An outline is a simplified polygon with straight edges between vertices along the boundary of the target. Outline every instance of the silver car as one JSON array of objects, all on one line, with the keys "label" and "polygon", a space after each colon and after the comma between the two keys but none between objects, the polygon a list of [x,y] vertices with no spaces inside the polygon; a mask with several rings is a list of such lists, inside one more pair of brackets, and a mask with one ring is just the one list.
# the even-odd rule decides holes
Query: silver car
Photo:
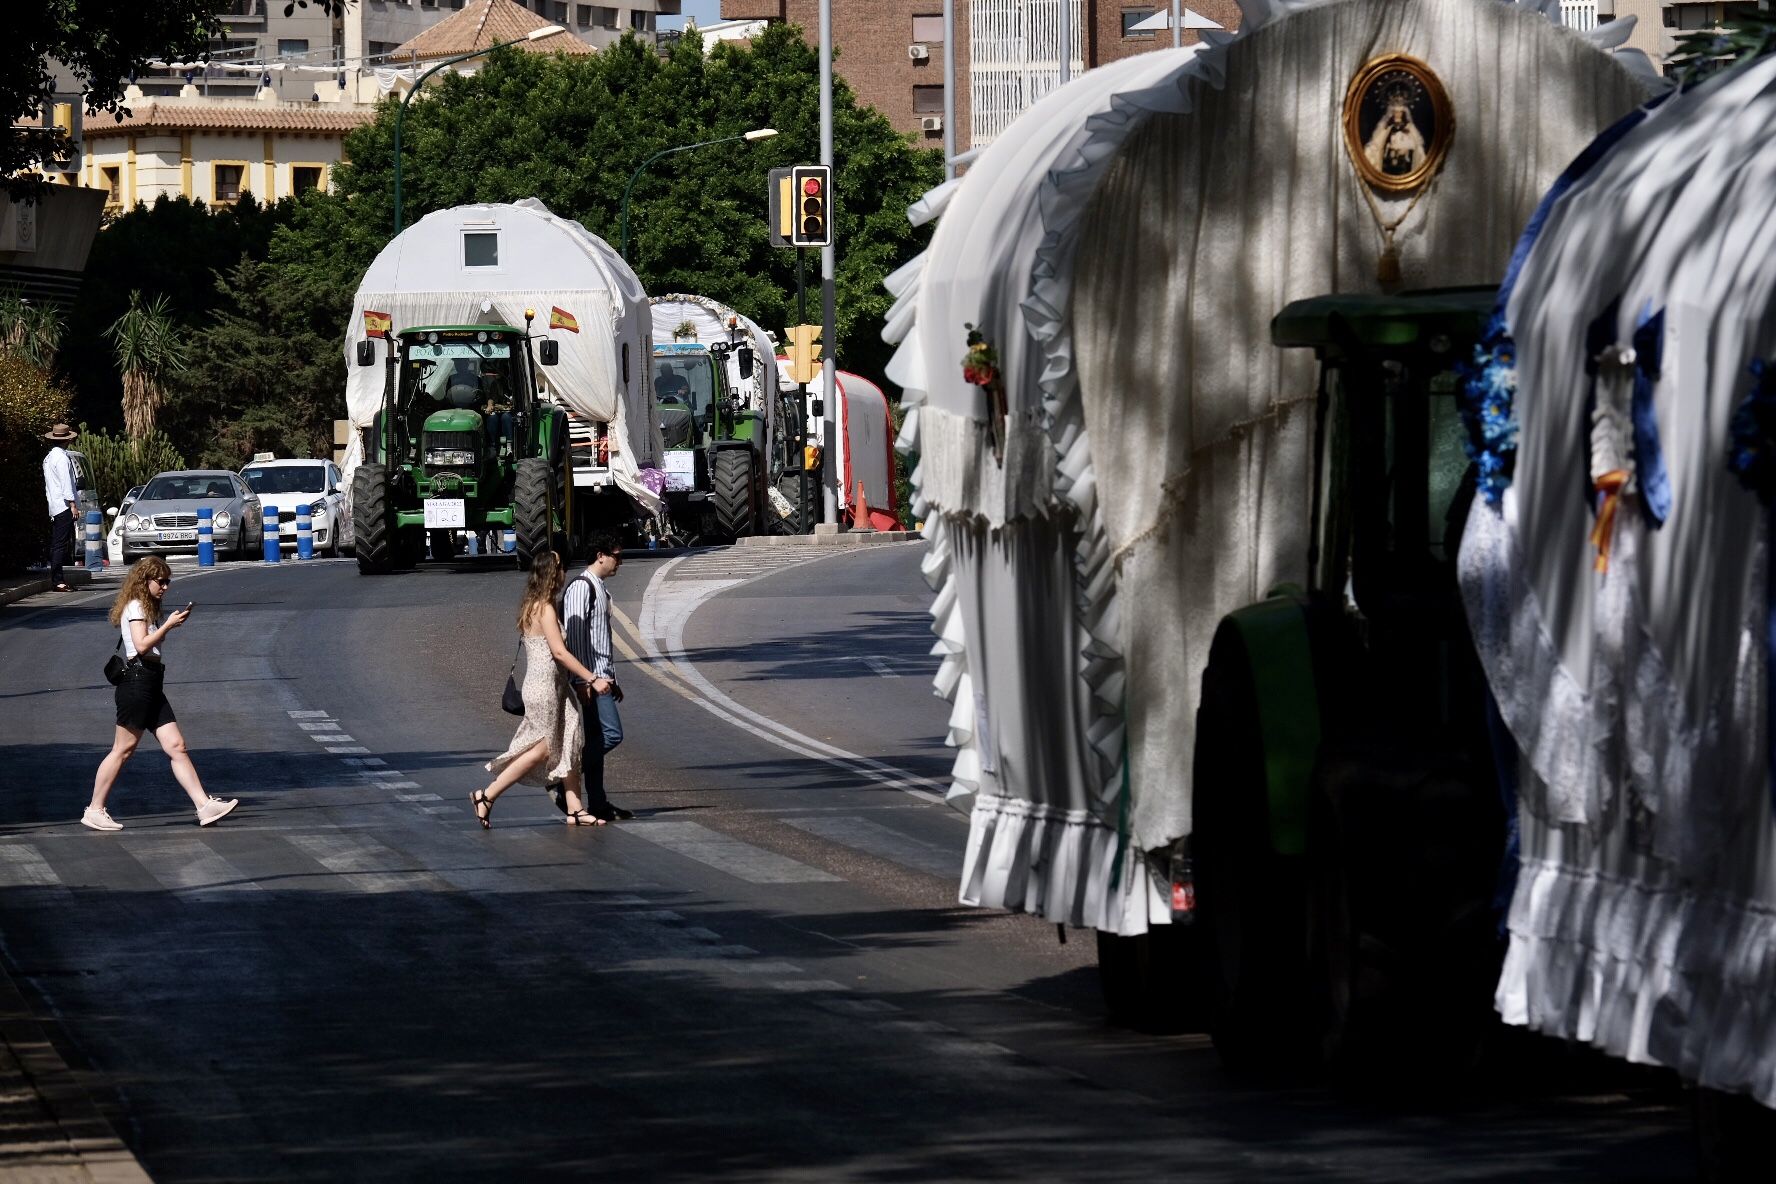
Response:
[{"label": "silver car", "polygon": [[213,539],[217,552],[245,558],[261,549],[263,536],[262,507],[258,497],[237,474],[226,470],[192,470],[160,473],[150,480],[124,516],[122,557],[126,565],[149,553],[196,553],[198,509],[204,506],[211,508]]}]

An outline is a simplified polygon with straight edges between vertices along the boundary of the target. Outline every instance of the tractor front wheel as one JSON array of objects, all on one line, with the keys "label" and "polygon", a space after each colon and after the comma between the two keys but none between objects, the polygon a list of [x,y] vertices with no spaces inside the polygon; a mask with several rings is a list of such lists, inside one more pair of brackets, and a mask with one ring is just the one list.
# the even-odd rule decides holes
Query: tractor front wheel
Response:
[{"label": "tractor front wheel", "polygon": [[714,453],[710,470],[712,503],[720,532],[730,538],[738,538],[755,533],[754,486],[754,464],[750,450],[742,448],[723,448]]},{"label": "tractor front wheel", "polygon": [[[767,514],[769,533],[779,535],[801,535],[809,533],[812,528],[808,507],[802,498],[801,475],[794,470],[781,475],[776,483],[777,492],[791,505],[791,513],[787,516],[782,516],[774,509]],[[818,493],[818,487],[810,476],[808,490],[811,495]]]},{"label": "tractor front wheel", "polygon": [[355,555],[361,574],[381,574],[392,570],[396,565],[396,540],[393,525],[393,510],[385,465],[366,463],[358,466],[353,477],[352,489],[354,513],[353,523]]},{"label": "tractor front wheel", "polygon": [[513,497],[514,525],[519,566],[528,571],[535,556],[550,549],[554,533],[550,510],[553,479],[550,463],[546,458],[534,457],[518,461]]}]

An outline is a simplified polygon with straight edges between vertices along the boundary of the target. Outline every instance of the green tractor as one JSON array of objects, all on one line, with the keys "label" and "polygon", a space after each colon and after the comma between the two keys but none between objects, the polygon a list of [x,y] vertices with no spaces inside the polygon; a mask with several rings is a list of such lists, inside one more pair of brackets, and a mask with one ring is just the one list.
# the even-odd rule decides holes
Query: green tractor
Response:
[{"label": "green tractor", "polygon": [[[410,568],[425,554],[428,537],[434,559],[455,554],[457,533],[514,530],[519,564],[528,568],[533,555],[556,546],[565,536],[568,425],[564,411],[539,399],[528,331],[501,325],[415,327],[388,336],[383,406],[364,435],[363,459],[352,482],[356,554],[361,573],[379,573]],[[558,343],[542,338],[535,359],[547,367],[558,362]],[[359,342],[356,362],[367,367],[377,362],[374,340]]]},{"label": "green tractor", "polygon": [[762,532],[766,521],[767,417],[763,412],[742,408],[728,388],[726,358],[729,348],[739,348],[742,368],[759,363],[750,360],[752,349],[721,344],[657,344],[653,351],[655,400],[666,451],[666,496],[673,522],[689,537],[737,538]]},{"label": "green tractor", "polygon": [[1272,322],[1277,346],[1313,349],[1321,365],[1312,487],[1302,492],[1311,527],[1306,586],[1285,586],[1222,620],[1209,653],[1196,729],[1193,836],[1195,924],[1169,937],[1196,945],[1212,1035],[1223,1058],[1234,1070],[1316,1062],[1359,1076],[1459,1071],[1480,1054],[1495,1021],[1490,999],[1502,955],[1496,901],[1505,854],[1505,809],[1492,755],[1487,686],[1466,625],[1456,575],[1456,552],[1475,480],[1457,397],[1462,370],[1487,319],[1496,292],[1488,288],[1389,296],[1330,296],[1291,303]]}]

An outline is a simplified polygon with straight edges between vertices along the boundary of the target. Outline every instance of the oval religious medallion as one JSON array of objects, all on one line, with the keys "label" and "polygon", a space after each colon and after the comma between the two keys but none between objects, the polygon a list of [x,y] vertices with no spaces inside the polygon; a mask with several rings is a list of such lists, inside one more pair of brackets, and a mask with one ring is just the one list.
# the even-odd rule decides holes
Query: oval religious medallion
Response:
[{"label": "oval religious medallion", "polygon": [[1343,118],[1346,147],[1361,179],[1384,194],[1410,193],[1424,186],[1440,168],[1448,152],[1456,128],[1452,109],[1440,81],[1426,64],[1405,54],[1390,54],[1368,61],[1353,78],[1346,92]]}]

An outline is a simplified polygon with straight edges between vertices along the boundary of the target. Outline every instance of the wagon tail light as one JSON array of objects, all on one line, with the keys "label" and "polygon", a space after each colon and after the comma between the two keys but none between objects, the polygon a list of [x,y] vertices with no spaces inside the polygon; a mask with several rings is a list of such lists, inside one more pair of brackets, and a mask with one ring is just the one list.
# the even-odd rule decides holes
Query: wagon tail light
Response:
[{"label": "wagon tail light", "polygon": [[594,426],[596,463],[601,466],[608,466],[611,454],[609,431],[609,424],[599,423]]}]

